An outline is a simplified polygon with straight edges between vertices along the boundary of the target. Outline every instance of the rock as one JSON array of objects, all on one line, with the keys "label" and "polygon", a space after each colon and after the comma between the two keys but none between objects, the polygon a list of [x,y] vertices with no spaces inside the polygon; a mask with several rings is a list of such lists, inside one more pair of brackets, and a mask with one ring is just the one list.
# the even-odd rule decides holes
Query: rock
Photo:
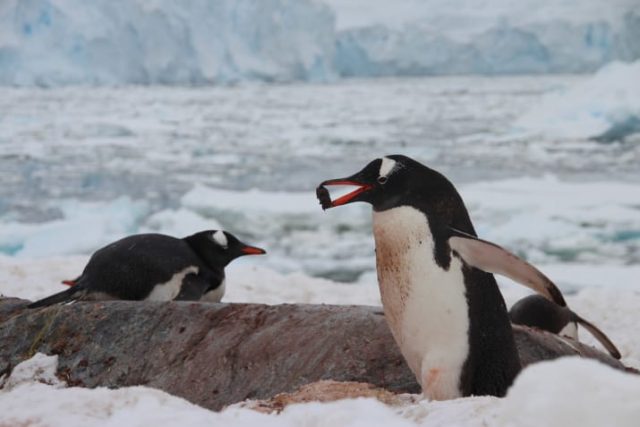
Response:
[{"label": "rock", "polygon": [[[116,387],[143,385],[160,389],[215,411],[227,405],[249,399],[266,399],[281,393],[290,393],[307,384],[327,380],[367,383],[395,393],[418,393],[420,389],[401,356],[388,329],[381,308],[361,306],[220,304],[188,302],[130,302],[126,301],[84,302],[30,310],[25,308],[27,301],[0,298],[0,375],[10,372],[13,366],[39,352],[59,355],[58,375],[70,385],[89,387]],[[603,353],[579,343],[525,327],[513,327],[518,347],[524,364],[575,354],[593,357],[622,370],[623,364]]]}]

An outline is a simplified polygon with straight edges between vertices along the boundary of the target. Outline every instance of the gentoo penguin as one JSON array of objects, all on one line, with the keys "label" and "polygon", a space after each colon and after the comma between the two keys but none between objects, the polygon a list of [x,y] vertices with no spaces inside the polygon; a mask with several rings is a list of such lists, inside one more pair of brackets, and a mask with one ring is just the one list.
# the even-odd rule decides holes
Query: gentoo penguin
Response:
[{"label": "gentoo penguin", "polygon": [[578,341],[578,323],[584,327],[604,346],[613,358],[620,359],[621,355],[619,351],[610,339],[600,329],[577,314],[567,307],[562,307],[549,301],[545,298],[539,295],[530,295],[516,302],[512,307],[509,312],[512,323],[546,330],[553,333],[571,338]]},{"label": "gentoo penguin", "polygon": [[[405,156],[393,155],[372,161],[359,172],[349,177],[325,181],[317,188],[317,195],[324,209],[356,202],[367,202],[373,206],[373,232],[375,240],[378,281],[386,319],[403,355],[422,387],[425,397],[439,400],[471,395],[490,395],[503,396],[521,367],[505,303],[492,273],[501,273],[535,290],[561,306],[566,305],[561,293],[551,281],[534,267],[493,243],[478,239],[464,203],[452,183],[439,173]],[[355,186],[355,190],[332,201],[326,185]]]},{"label": "gentoo penguin", "polygon": [[202,300],[212,302],[219,302],[225,292],[225,266],[238,257],[245,255],[255,255],[267,253],[262,249],[246,245],[230,233],[220,230],[210,230],[197,233],[182,239],[160,234],[142,234],[129,236],[108,245],[93,254],[80,277],[70,282],[72,286],[66,290],[30,304],[29,308],[41,307],[57,303],[78,300],[107,300],[111,299],[164,301],[176,299],[181,300]]}]

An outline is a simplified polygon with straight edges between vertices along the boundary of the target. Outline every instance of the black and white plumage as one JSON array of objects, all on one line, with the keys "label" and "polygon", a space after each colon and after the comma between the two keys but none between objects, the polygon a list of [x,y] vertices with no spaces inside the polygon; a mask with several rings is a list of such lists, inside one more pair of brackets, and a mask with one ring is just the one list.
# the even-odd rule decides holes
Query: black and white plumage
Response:
[{"label": "black and white plumage", "polygon": [[[325,181],[317,188],[317,195],[324,209],[359,201],[370,203],[373,208],[373,232],[375,240],[378,280],[386,319],[403,355],[422,386],[424,395],[432,399],[447,399],[471,395],[504,395],[521,367],[506,307],[492,273],[503,274],[535,290],[559,305],[565,305],[562,295],[555,285],[534,267],[497,245],[478,239],[464,203],[452,183],[439,173],[405,156],[395,155],[374,160],[359,172],[349,177]],[[332,201],[326,186],[334,185],[357,186],[356,190]]]},{"label": "black and white plumage", "polygon": [[580,325],[590,332],[614,358],[620,359],[621,355],[618,349],[602,330],[577,314],[568,307],[562,307],[553,303],[539,295],[530,295],[516,302],[512,307],[509,312],[512,323],[542,329],[563,336],[578,340],[578,325]]},{"label": "black and white plumage", "polygon": [[244,255],[265,254],[264,250],[243,243],[230,233],[219,230],[206,230],[181,239],[161,234],[142,234],[129,236],[103,247],[93,254],[81,275],[76,280],[65,282],[73,286],[66,290],[30,304],[30,308],[46,306],[57,303],[78,300],[145,300],[166,301],[175,299],[182,300],[200,300],[212,302],[219,302],[225,291],[225,266],[234,259]]}]

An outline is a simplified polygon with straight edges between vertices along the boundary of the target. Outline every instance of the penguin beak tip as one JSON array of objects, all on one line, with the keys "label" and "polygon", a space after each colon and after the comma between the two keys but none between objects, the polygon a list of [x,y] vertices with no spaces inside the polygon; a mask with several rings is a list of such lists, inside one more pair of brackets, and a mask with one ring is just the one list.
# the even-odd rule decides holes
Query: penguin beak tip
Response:
[{"label": "penguin beak tip", "polygon": [[249,246],[245,246],[242,250],[243,255],[263,255],[267,253],[264,249],[256,247]]},{"label": "penguin beak tip", "polygon": [[[364,184],[346,179],[336,179],[332,180],[328,180],[321,183],[316,190],[316,195],[323,210],[347,204],[353,201],[360,194],[370,190],[373,186],[366,184]],[[326,186],[353,186],[358,187],[353,191],[335,200],[331,200],[331,196]]]}]

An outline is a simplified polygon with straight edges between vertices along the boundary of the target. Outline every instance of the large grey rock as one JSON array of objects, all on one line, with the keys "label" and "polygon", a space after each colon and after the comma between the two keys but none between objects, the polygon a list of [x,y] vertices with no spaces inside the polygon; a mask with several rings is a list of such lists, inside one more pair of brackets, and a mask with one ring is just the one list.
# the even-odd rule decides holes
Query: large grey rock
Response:
[{"label": "large grey rock", "polygon": [[[13,366],[39,352],[59,355],[58,375],[71,385],[116,387],[142,385],[158,388],[210,409],[219,409],[229,404],[251,398],[260,399],[295,390],[305,384],[326,379],[369,383],[396,392],[419,392],[419,387],[403,360],[386,325],[381,309],[363,306],[224,304],[181,302],[162,303],[121,301],[82,303],[31,310],[25,308],[26,301],[0,298],[0,374],[10,372]],[[554,335],[521,327],[513,327],[518,347],[524,364],[579,353],[621,369],[625,367],[604,353],[578,343],[560,339]]]}]

